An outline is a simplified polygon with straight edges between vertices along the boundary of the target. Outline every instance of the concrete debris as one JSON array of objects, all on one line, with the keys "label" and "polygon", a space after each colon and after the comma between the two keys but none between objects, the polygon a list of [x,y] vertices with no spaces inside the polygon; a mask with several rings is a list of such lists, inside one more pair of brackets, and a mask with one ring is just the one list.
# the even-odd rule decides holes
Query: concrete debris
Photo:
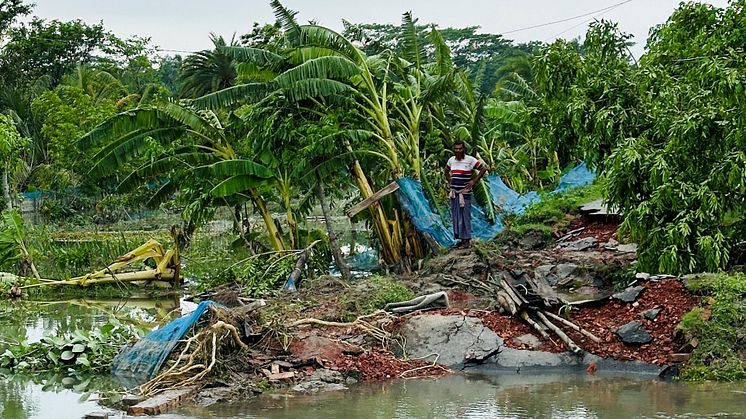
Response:
[{"label": "concrete debris", "polygon": [[594,237],[587,237],[582,239],[574,241],[569,242],[565,242],[558,244],[557,248],[563,248],[572,251],[583,251],[588,250],[594,248],[598,245],[598,240]]}]

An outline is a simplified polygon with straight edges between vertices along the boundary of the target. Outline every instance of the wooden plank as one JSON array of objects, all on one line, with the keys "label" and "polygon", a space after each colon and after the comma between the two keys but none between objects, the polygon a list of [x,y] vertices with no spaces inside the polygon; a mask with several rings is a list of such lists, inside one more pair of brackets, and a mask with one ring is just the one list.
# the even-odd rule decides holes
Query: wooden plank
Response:
[{"label": "wooden plank", "polygon": [[392,182],[383,188],[364,200],[352,206],[347,212],[348,217],[351,218],[353,217],[384,197],[398,190],[399,186],[396,182]]},{"label": "wooden plank", "polygon": [[169,410],[180,405],[195,395],[198,390],[197,386],[190,386],[184,388],[164,391],[137,404],[129,407],[127,411],[128,415],[137,416],[156,415],[164,413]]}]

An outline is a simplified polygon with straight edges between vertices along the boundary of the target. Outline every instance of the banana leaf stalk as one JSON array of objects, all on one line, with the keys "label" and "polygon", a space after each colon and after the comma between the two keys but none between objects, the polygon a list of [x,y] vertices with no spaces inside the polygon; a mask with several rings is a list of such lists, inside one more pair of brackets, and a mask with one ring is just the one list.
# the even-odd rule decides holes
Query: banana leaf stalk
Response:
[{"label": "banana leaf stalk", "polygon": [[[23,289],[52,285],[68,285],[87,286],[123,282],[148,281],[156,280],[174,282],[178,280],[179,252],[172,250],[165,251],[160,243],[152,239],[134,250],[119,257],[112,264],[101,270],[67,280],[59,280],[41,279],[39,283],[24,286],[18,288]],[[135,272],[116,273],[116,271],[140,261],[151,259],[156,263],[156,268]]]}]

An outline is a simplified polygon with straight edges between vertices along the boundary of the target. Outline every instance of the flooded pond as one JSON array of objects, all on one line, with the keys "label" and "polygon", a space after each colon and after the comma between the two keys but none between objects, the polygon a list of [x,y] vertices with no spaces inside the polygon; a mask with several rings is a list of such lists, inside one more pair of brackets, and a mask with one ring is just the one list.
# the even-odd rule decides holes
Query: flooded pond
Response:
[{"label": "flooded pond", "polygon": [[300,418],[304,419],[355,418],[625,418],[744,417],[746,413],[746,390],[742,384],[696,384],[664,382],[647,377],[591,376],[587,374],[559,374],[523,375],[511,373],[506,375],[480,376],[454,375],[438,379],[424,379],[360,385],[347,392],[338,392],[312,396],[270,395],[251,402],[215,406],[206,409],[184,408],[178,411],[180,415],[197,418]]},{"label": "flooded pond", "polygon": [[[475,376],[454,375],[442,378],[370,383],[353,386],[349,391],[314,395],[280,394],[265,395],[247,402],[221,403],[208,407],[184,406],[164,417],[176,418],[369,418],[637,418],[726,417],[746,417],[746,387],[742,384],[714,383],[697,384],[665,382],[645,376],[617,376],[549,373],[538,375],[511,373],[497,375]],[[178,298],[159,300],[74,300],[63,302],[0,303],[0,348],[19,339],[38,340],[44,332],[65,331],[80,327],[96,327],[114,316],[126,321],[156,324],[180,305]],[[51,418],[80,418],[90,412],[108,410],[92,400],[83,401],[87,393],[116,386],[108,376],[81,377],[56,374],[16,375],[0,370],[0,419]],[[122,413],[110,411],[113,417],[122,417]]]}]

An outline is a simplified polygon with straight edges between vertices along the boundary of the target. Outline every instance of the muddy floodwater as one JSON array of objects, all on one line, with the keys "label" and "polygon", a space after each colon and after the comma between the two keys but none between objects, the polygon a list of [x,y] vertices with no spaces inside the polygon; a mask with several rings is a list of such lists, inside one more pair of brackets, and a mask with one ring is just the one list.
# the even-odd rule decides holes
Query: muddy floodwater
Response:
[{"label": "muddy floodwater", "polygon": [[[357,384],[346,391],[309,395],[273,393],[246,402],[223,402],[207,407],[185,405],[162,418],[408,418],[667,418],[746,417],[746,386],[742,383],[686,383],[666,382],[647,376],[611,376],[600,372],[594,375],[550,372],[542,374],[505,373],[480,376],[456,374],[438,379],[424,379]],[[43,331],[68,330],[74,327],[93,327],[104,322],[112,315],[133,321],[156,323],[180,304],[176,299],[161,301],[76,301],[61,303],[29,303],[0,306],[0,344],[8,344],[18,337],[31,341],[41,338]],[[83,400],[87,394],[112,384],[108,376],[66,376],[59,374],[14,375],[0,370],[0,419],[51,418],[78,418],[95,411],[109,411],[111,418],[122,417],[122,413],[101,406],[94,400]]]}]

